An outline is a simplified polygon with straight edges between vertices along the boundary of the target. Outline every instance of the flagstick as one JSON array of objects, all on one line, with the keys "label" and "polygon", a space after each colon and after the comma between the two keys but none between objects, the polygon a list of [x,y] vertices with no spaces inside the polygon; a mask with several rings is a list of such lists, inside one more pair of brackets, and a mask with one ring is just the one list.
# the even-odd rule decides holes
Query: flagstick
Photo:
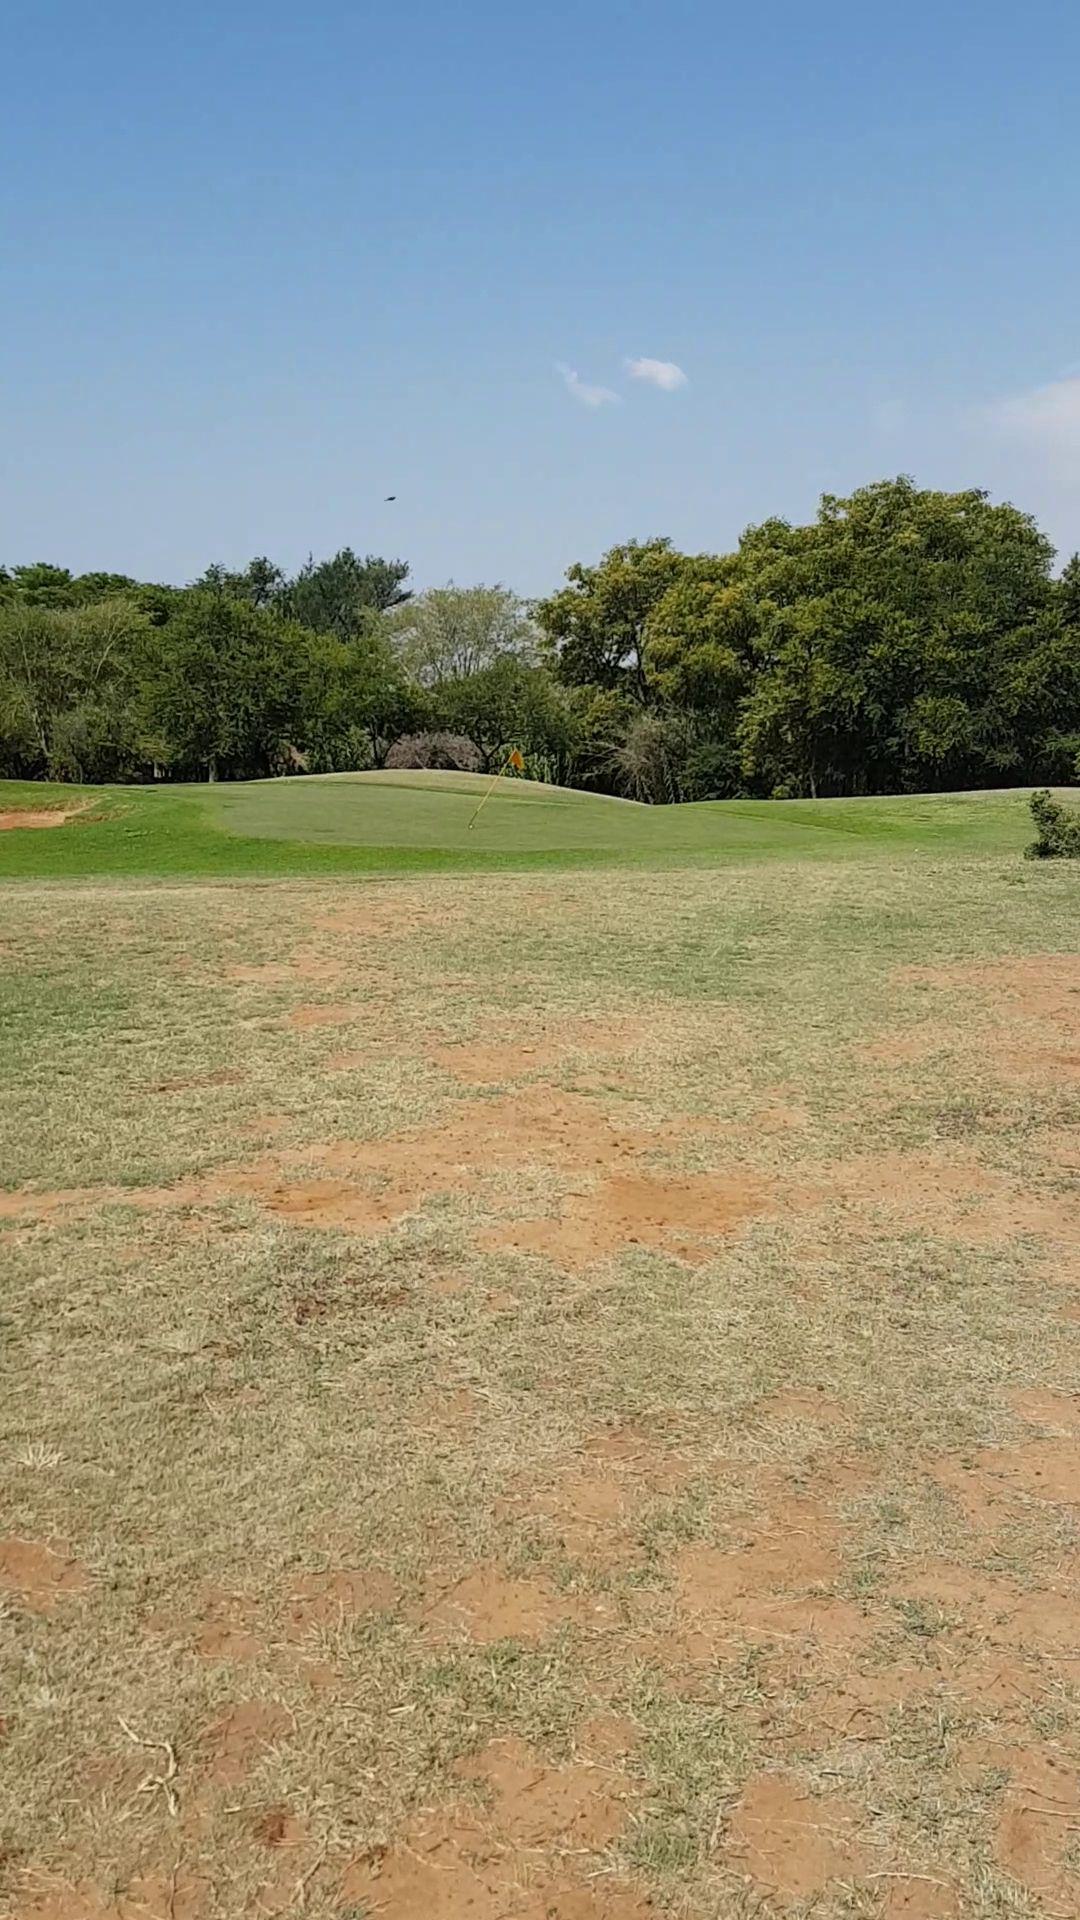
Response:
[{"label": "flagstick", "polygon": [[511,754],[495,775],[468,823],[468,830],[471,831],[477,817],[493,791],[499,780],[505,773],[507,769],[512,763],[513,755]]}]

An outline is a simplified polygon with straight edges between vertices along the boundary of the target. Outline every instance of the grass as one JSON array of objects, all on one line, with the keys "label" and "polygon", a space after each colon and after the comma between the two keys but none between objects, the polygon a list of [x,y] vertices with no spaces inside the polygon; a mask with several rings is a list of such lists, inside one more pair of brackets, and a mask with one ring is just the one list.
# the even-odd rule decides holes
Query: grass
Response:
[{"label": "grass", "polygon": [[179,876],[257,877],[625,865],[644,867],[705,866],[760,859],[859,859],[887,854],[999,854],[1021,850],[1031,836],[1026,793],[1019,791],[838,801],[734,801],[659,808],[525,782],[502,782],[470,827],[490,783],[473,775],[402,773],[329,776],[195,787],[85,789],[0,781],[0,811],[83,805],[86,811],[60,830],[0,833],[0,877]]},{"label": "grass", "polygon": [[[853,1920],[968,1912],[992,1919],[1076,1910],[1077,1610],[1067,1573],[1075,1553],[1078,1077],[1075,875],[1015,857],[1026,831],[1022,796],[822,805],[759,826],[755,810],[705,811],[746,829],[740,857],[632,850],[642,809],[567,800],[548,872],[397,872],[433,791],[367,780],[264,788],[92,797],[104,822],[0,836],[27,861],[3,922],[0,1249],[9,1390],[0,1410],[6,1740],[0,1799],[0,1904],[20,1920],[204,1920],[268,1912],[636,1920],[661,1911]],[[216,848],[308,861],[298,872],[253,864],[274,885],[210,884],[235,868],[193,865],[201,831]],[[348,805],[358,844],[314,846],[318,809]],[[390,864],[357,886],[317,864],[370,855]],[[586,872],[569,816],[616,838]],[[519,798],[551,852],[561,800]],[[460,858],[460,814],[425,833]],[[62,847],[79,849],[78,886],[58,885]],[[111,844],[133,862],[95,880]],[[922,847],[906,804],[942,837]]]}]

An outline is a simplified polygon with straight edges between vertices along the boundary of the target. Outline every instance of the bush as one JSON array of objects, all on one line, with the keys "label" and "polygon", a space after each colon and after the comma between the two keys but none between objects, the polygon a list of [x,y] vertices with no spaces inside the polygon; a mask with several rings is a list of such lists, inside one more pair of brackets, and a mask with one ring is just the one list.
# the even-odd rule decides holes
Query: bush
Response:
[{"label": "bush", "polygon": [[1057,858],[1080,859],[1080,816],[1055,801],[1050,792],[1044,789],[1034,792],[1029,805],[1036,828],[1036,840],[1026,849],[1026,858]]},{"label": "bush", "polygon": [[472,741],[464,736],[441,732],[430,732],[404,736],[397,741],[387,754],[385,765],[388,770],[423,769],[478,771],[481,766],[481,755]]}]

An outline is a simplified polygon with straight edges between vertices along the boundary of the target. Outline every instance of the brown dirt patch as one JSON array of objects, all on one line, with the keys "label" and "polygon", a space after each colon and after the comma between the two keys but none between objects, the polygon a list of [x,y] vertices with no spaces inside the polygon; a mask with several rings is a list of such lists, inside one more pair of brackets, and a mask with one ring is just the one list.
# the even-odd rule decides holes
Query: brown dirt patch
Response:
[{"label": "brown dirt patch", "polygon": [[411,1829],[404,1842],[378,1857],[362,1856],[345,1870],[339,1895],[343,1904],[355,1903],[374,1920],[383,1914],[390,1920],[561,1920],[656,1920],[652,1902],[632,1887],[607,1876],[588,1882],[544,1874],[527,1856],[514,1860],[495,1839],[465,1817],[431,1817]]},{"label": "brown dirt patch", "polygon": [[758,1888],[783,1903],[814,1899],[836,1881],[849,1882],[866,1869],[866,1857],[858,1842],[859,1820],[854,1806],[839,1797],[814,1798],[792,1779],[778,1774],[761,1774],[747,1783],[730,1815],[722,1849],[725,1862],[750,1877]]},{"label": "brown dirt patch", "polygon": [[[643,1656],[666,1665],[713,1663],[720,1649],[750,1642],[774,1643],[798,1658],[811,1657],[815,1649],[829,1648],[850,1655],[874,1636],[874,1622],[857,1604],[818,1590],[834,1583],[842,1571],[839,1528],[826,1503],[815,1499],[777,1497],[758,1530],[744,1533],[741,1544],[728,1547],[700,1541],[682,1548],[674,1558],[673,1612],[665,1631],[650,1631],[638,1644]],[[659,1611],[646,1600],[646,1611]]]},{"label": "brown dirt patch", "polygon": [[924,1153],[897,1152],[842,1161],[822,1169],[823,1180],[839,1201],[862,1212],[901,1212],[907,1223],[932,1230],[944,1230],[972,1244],[996,1244],[1022,1234],[1042,1235],[1062,1245],[1080,1244],[1080,1204],[1066,1195],[1038,1194],[1002,1173],[984,1167],[973,1154],[954,1155],[950,1161]]},{"label": "brown dirt patch", "polygon": [[932,1875],[916,1875],[896,1872],[891,1875],[879,1920],[953,1920],[959,1913],[957,1892],[949,1883]]},{"label": "brown dirt patch", "polygon": [[1080,1435],[1080,1394],[1061,1391],[1049,1388],[1014,1390],[1008,1396],[1009,1402],[1015,1412],[1028,1423],[1072,1435]]},{"label": "brown dirt patch", "polygon": [[491,1805],[491,1820],[500,1839],[515,1849],[556,1848],[576,1851],[598,1851],[610,1843],[623,1823],[624,1811],[614,1795],[611,1771],[577,1762],[557,1767],[540,1762],[521,1739],[507,1738],[493,1741],[479,1754],[457,1764],[454,1771],[462,1778],[481,1784]]},{"label": "brown dirt patch", "polygon": [[947,1026],[929,1023],[908,1031],[887,1033],[875,1041],[861,1046],[857,1050],[858,1057],[874,1064],[891,1065],[917,1064],[955,1045],[955,1032]]},{"label": "brown dirt patch", "polygon": [[614,1564],[633,1549],[642,1509],[658,1495],[670,1495],[686,1482],[692,1464],[673,1450],[663,1449],[634,1429],[608,1430],[587,1440],[580,1453],[552,1477],[524,1482],[500,1503],[500,1510],[510,1515],[542,1519],[550,1524],[569,1553]]},{"label": "brown dirt patch", "polygon": [[972,1523],[994,1527],[1034,1502],[1042,1505],[1076,1507],[1080,1502],[1080,1439],[1071,1435],[1067,1438],[1037,1439],[1012,1447],[984,1448],[965,1461],[949,1456],[932,1464],[931,1473],[936,1482],[955,1495]]},{"label": "brown dirt patch", "polygon": [[491,1643],[506,1639],[530,1642],[542,1639],[558,1622],[567,1618],[574,1608],[547,1585],[537,1580],[509,1578],[491,1566],[480,1566],[440,1593],[425,1609],[423,1617],[429,1632],[439,1640],[466,1638],[475,1642]]},{"label": "brown dirt patch", "polygon": [[300,980],[323,985],[340,981],[346,972],[344,963],[320,953],[300,950],[284,961],[234,964],[226,969],[226,979],[237,984],[272,985],[289,984]]},{"label": "brown dirt patch", "polygon": [[1030,1745],[1016,1748],[980,1741],[968,1749],[966,1769],[1008,1775],[995,1836],[995,1855],[1001,1867],[1010,1877],[1042,1901],[1053,1902],[1057,1912],[1074,1913],[1080,1905],[1080,1871],[1077,1864],[1075,1837],[1080,1827],[1080,1778],[1075,1765],[1051,1750]]},{"label": "brown dirt patch", "polygon": [[294,1008],[285,1016],[285,1025],[298,1030],[310,1030],[322,1027],[347,1024],[359,1018],[365,1009],[361,1002],[343,1002],[339,1003],[318,1003],[301,1005]]},{"label": "brown dirt patch", "polygon": [[248,1701],[234,1706],[207,1730],[205,1744],[208,1750],[207,1775],[214,1783],[234,1785],[242,1781],[262,1754],[289,1731],[292,1722],[282,1707],[262,1701]]},{"label": "brown dirt patch", "polygon": [[482,1235],[482,1245],[543,1255],[571,1271],[608,1257],[626,1246],[643,1245],[693,1263],[709,1257],[709,1241],[728,1233],[745,1220],[777,1209],[781,1202],[776,1188],[762,1179],[743,1176],[702,1175],[671,1178],[644,1173],[630,1173],[603,1178],[592,1191],[570,1196],[558,1217],[505,1222]]},{"label": "brown dirt patch", "polygon": [[307,1832],[306,1826],[285,1805],[275,1805],[268,1808],[253,1821],[251,1830],[254,1838],[261,1845],[272,1849],[297,1847],[305,1841]]},{"label": "brown dirt patch", "polygon": [[449,927],[461,921],[464,909],[455,910],[432,902],[422,902],[414,891],[407,892],[381,888],[369,895],[330,913],[315,916],[309,924],[318,931],[340,934],[359,934],[365,937],[395,936],[410,941],[418,930]]},{"label": "brown dirt patch", "polygon": [[[478,1790],[478,1800],[421,1817],[395,1847],[359,1858],[347,1868],[341,1888],[343,1902],[357,1901],[371,1915],[385,1914],[397,1920],[542,1920],[646,1920],[652,1905],[631,1887],[606,1875],[585,1877],[578,1863],[608,1846],[624,1824],[626,1792],[610,1768],[575,1761],[557,1767],[544,1762],[518,1737],[492,1740],[481,1752],[455,1763],[455,1774]],[[574,1863],[574,1878],[567,1875],[565,1863]]]},{"label": "brown dirt patch", "polygon": [[206,1882],[181,1866],[174,1876],[138,1875],[121,1894],[107,1900],[86,1882],[74,1884],[34,1874],[36,1884],[11,1912],[14,1920],[196,1920],[206,1911],[209,1888]]},{"label": "brown dirt patch", "polygon": [[40,1543],[12,1537],[0,1541],[0,1588],[18,1594],[31,1611],[47,1612],[65,1597],[85,1590],[91,1584],[85,1571],[71,1556]]},{"label": "brown dirt patch", "polygon": [[796,1710],[788,1738],[793,1747],[814,1749],[854,1739],[871,1740],[887,1738],[890,1716],[933,1689],[941,1680],[936,1668],[892,1663],[845,1670],[840,1683],[823,1688],[815,1686],[803,1706]]},{"label": "brown dirt patch", "polygon": [[390,1610],[398,1602],[399,1590],[391,1578],[380,1571],[371,1569],[347,1569],[305,1575],[295,1582],[289,1596],[286,1635],[289,1640],[303,1639],[314,1628],[332,1627],[363,1614]]},{"label": "brown dirt patch", "polygon": [[799,1591],[836,1580],[841,1564],[834,1529],[815,1502],[792,1502],[786,1516],[778,1512],[762,1536],[733,1551],[698,1542],[681,1550],[674,1561],[681,1605],[689,1613],[698,1617],[723,1614],[731,1601],[749,1596]]},{"label": "brown dirt patch", "polygon": [[[1021,957],[1009,956],[987,963],[904,969],[900,978],[926,985],[967,990],[966,1021],[976,1014],[985,1030],[984,1043],[1007,1077],[1024,1081],[1047,1077],[1073,1079],[1080,1070],[1080,956],[1075,953],[1045,953]],[[1024,1026],[1028,1031],[1024,1044],[1018,1044]]]},{"label": "brown dirt patch", "polygon": [[102,1195],[103,1190],[90,1188],[58,1190],[35,1190],[23,1189],[0,1193],[0,1218],[39,1218],[72,1207],[95,1203]]},{"label": "brown dirt patch", "polygon": [[604,1630],[616,1624],[617,1610],[608,1598],[563,1594],[541,1579],[508,1576],[489,1564],[481,1564],[447,1587],[433,1583],[433,1592],[420,1617],[429,1634],[439,1642],[463,1638],[479,1644],[491,1644],[505,1639],[533,1643],[542,1639],[559,1623],[571,1620],[591,1630]]},{"label": "brown dirt patch", "polygon": [[617,1016],[607,1019],[572,1019],[475,1043],[440,1044],[428,1048],[428,1059],[467,1084],[499,1083],[562,1065],[576,1053],[622,1053],[642,1045],[653,1031],[642,1019]]},{"label": "brown dirt patch", "polygon": [[243,1596],[222,1589],[210,1588],[204,1595],[200,1622],[194,1630],[194,1648],[197,1653],[207,1659],[235,1662],[247,1662],[257,1659],[264,1651],[263,1643],[253,1629],[254,1604]]},{"label": "brown dirt patch", "polygon": [[9,831],[21,829],[45,829],[61,826],[86,811],[85,805],[71,809],[25,810],[0,810],[0,831]]},{"label": "brown dirt patch", "polygon": [[577,1731],[575,1745],[577,1752],[593,1765],[603,1765],[626,1758],[639,1744],[640,1736],[639,1729],[629,1717],[613,1713],[601,1713],[589,1717]]},{"label": "brown dirt patch", "polygon": [[[641,1154],[669,1141],[672,1134],[625,1127],[611,1121],[594,1102],[574,1094],[549,1092],[540,1100],[528,1101],[510,1096],[470,1101],[450,1113],[442,1124],[416,1128],[371,1142],[337,1141],[304,1149],[304,1161],[321,1160],[324,1175],[291,1179],[288,1168],[299,1155],[278,1155],[219,1177],[206,1192],[250,1194],[273,1212],[308,1224],[374,1230],[441,1192],[470,1193],[483,1186],[493,1173],[533,1166],[556,1172],[580,1172],[582,1168],[631,1165]],[[695,1183],[675,1183],[671,1207],[680,1205],[680,1185],[690,1190],[681,1205],[716,1220],[716,1198],[708,1208]],[[621,1244],[614,1225],[607,1230],[612,1245]],[[644,1205],[647,1180],[640,1196]]]},{"label": "brown dirt patch", "polygon": [[305,1226],[363,1231],[372,1231],[395,1218],[394,1204],[349,1181],[328,1176],[302,1180],[291,1180],[282,1177],[275,1166],[264,1172],[257,1169],[242,1170],[222,1178],[219,1189],[224,1193],[251,1197],[272,1214]]},{"label": "brown dirt patch", "polygon": [[1002,957],[994,961],[972,964],[960,962],[938,967],[919,967],[904,969],[902,978],[926,984],[971,988],[996,1001],[1003,1002],[1027,1016],[1056,1019],[1062,1017],[1080,1021],[1080,953],[1062,952]]},{"label": "brown dirt patch", "polygon": [[507,1042],[503,1044],[454,1044],[429,1048],[426,1053],[429,1060],[449,1073],[456,1079],[469,1084],[495,1083],[518,1080],[525,1075],[556,1065],[566,1055],[562,1049],[531,1044]]},{"label": "brown dirt patch", "polygon": [[608,1477],[572,1470],[553,1487],[533,1492],[523,1504],[529,1513],[549,1520],[566,1550],[573,1555],[595,1557],[608,1561],[619,1557],[630,1543],[628,1537],[632,1506],[627,1490],[619,1482]]},{"label": "brown dirt patch", "polygon": [[1024,1662],[1028,1656],[1042,1657],[1066,1677],[1074,1680],[1080,1670],[1080,1600],[1066,1578],[1061,1589],[1045,1586],[1025,1588],[1006,1578],[967,1569],[948,1562],[933,1562],[893,1590],[893,1598],[918,1601],[939,1608],[947,1629],[946,1644],[955,1663],[952,1678],[960,1690],[980,1700],[1000,1691],[1003,1681],[1014,1697],[1025,1695]]},{"label": "brown dirt patch", "polygon": [[698,1634],[697,1657],[712,1658],[719,1637],[737,1641],[774,1641],[788,1648],[793,1656],[802,1648],[801,1658],[821,1648],[846,1656],[867,1644],[874,1637],[875,1621],[855,1603],[825,1595],[777,1599],[746,1596],[734,1602],[724,1615],[722,1635]]},{"label": "brown dirt patch", "polygon": [[752,1114],[750,1124],[753,1129],[769,1134],[803,1130],[809,1124],[809,1116],[805,1108],[783,1103],[774,1103],[761,1107]]}]

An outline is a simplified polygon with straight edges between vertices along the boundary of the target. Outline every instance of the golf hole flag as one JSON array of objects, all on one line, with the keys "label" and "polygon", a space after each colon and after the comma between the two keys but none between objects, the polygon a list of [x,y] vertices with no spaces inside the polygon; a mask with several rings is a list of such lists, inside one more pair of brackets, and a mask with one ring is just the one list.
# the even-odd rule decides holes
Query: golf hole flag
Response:
[{"label": "golf hole flag", "polygon": [[515,747],[510,750],[503,764],[498,770],[474,812],[468,824],[471,830],[479,814],[501,777],[510,770],[520,773],[525,772],[525,763],[520,750]]}]

